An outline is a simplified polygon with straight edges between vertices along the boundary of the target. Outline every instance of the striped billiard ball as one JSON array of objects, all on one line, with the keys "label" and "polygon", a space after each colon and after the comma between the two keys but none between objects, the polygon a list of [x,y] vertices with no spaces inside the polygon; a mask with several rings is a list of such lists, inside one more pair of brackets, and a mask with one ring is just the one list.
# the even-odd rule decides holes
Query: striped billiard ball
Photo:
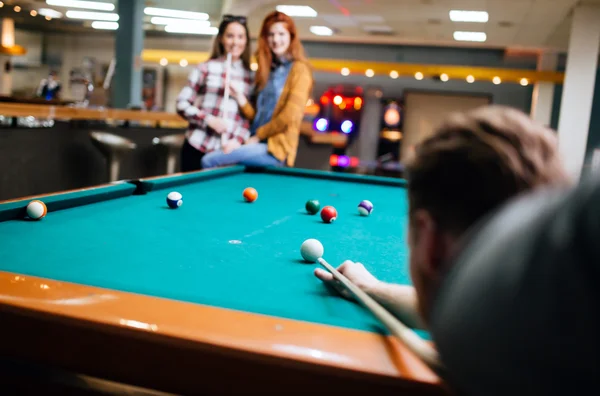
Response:
[{"label": "striped billiard ball", "polygon": [[179,208],[182,204],[183,203],[182,196],[179,192],[170,192],[167,196],[167,203],[170,208],[174,209]]},{"label": "striped billiard ball", "polygon": [[39,220],[45,217],[47,213],[47,208],[43,201],[37,200],[33,200],[29,202],[26,208],[26,211],[29,218],[35,220]]},{"label": "striped billiard ball", "polygon": [[369,216],[371,213],[373,209],[373,205],[370,201],[366,200],[364,200],[359,203],[358,207],[358,211],[361,216]]}]

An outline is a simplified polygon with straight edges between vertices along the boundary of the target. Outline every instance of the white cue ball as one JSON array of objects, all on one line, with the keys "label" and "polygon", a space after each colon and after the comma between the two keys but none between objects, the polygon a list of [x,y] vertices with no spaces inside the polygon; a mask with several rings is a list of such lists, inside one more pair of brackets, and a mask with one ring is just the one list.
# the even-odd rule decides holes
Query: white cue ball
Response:
[{"label": "white cue ball", "polygon": [[311,262],[315,262],[324,255],[324,248],[322,244],[318,240],[314,239],[307,239],[302,243],[300,251],[302,256],[306,261]]}]

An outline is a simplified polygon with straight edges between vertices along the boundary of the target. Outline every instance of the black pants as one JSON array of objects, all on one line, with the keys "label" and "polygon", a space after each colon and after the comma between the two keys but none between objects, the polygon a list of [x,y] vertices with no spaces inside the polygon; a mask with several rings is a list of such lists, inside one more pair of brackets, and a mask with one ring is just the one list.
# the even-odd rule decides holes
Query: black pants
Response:
[{"label": "black pants", "polygon": [[198,150],[189,144],[189,143],[186,139],[182,147],[181,154],[181,172],[185,172],[196,171],[201,169],[201,161],[205,153]]}]

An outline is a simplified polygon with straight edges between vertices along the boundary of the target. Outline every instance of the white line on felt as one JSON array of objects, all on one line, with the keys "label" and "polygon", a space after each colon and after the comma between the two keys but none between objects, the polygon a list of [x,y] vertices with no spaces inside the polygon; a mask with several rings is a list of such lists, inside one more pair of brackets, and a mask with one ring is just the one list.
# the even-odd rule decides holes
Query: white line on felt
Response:
[{"label": "white line on felt", "polygon": [[262,229],[256,230],[244,236],[243,238],[248,238],[259,234],[264,233],[265,230],[271,228],[271,227],[279,225],[290,219],[293,216],[286,216],[286,217],[279,219],[264,227]]}]

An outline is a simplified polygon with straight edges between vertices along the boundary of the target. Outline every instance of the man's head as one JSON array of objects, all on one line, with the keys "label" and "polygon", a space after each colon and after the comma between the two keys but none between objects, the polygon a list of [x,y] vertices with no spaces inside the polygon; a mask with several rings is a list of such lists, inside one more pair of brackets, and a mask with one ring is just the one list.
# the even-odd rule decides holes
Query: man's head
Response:
[{"label": "man's head", "polygon": [[462,237],[471,227],[505,203],[520,194],[544,186],[569,185],[569,180],[563,168],[557,149],[557,141],[554,131],[535,123],[526,115],[515,109],[499,106],[486,106],[468,112],[453,114],[429,137],[416,146],[411,159],[406,163],[409,203],[409,236],[411,277],[418,295],[421,314],[427,322],[432,298],[440,284],[442,274],[447,268],[448,259],[454,254]]}]

